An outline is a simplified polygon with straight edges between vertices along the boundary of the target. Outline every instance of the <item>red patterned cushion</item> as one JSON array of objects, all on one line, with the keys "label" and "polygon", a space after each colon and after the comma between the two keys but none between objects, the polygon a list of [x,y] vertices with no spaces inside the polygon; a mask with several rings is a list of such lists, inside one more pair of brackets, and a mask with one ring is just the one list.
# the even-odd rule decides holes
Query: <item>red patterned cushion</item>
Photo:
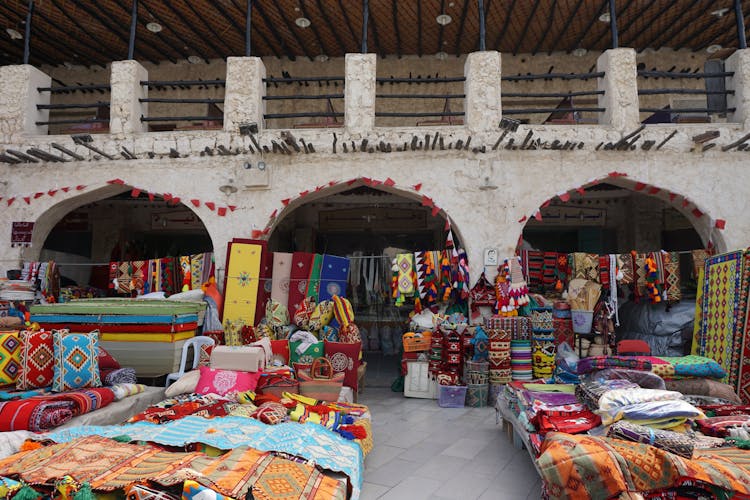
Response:
[{"label": "red patterned cushion", "polygon": [[17,331],[10,333],[4,333],[0,334],[0,386],[5,385],[10,385],[15,383],[19,375],[21,368],[20,358],[21,348],[21,344]]},{"label": "red patterned cushion", "polygon": [[24,390],[51,386],[54,374],[54,359],[53,336],[51,331],[22,331],[20,335],[21,341],[20,359],[21,369],[16,385],[18,390]]},{"label": "red patterned cushion", "polygon": [[114,369],[118,369],[122,368],[119,362],[109,353],[101,346],[99,346],[98,361],[100,371],[101,370]]},{"label": "red patterned cushion", "polygon": [[214,345],[201,344],[199,352],[199,361],[198,366],[210,366],[210,362],[211,352],[213,351]]},{"label": "red patterned cushion", "polygon": [[251,391],[255,390],[260,376],[260,372],[249,372],[226,370],[214,369],[204,366],[199,366],[200,376],[195,392],[199,394],[209,394],[214,393],[220,395],[224,395],[228,393]]},{"label": "red patterned cushion", "polygon": [[360,363],[360,354],[362,342],[353,343],[333,342],[325,341],[325,356],[330,360],[335,372],[344,372],[344,385],[350,387],[356,392],[358,388],[357,383],[357,373]]},{"label": "red patterned cushion", "polygon": [[271,340],[271,347],[273,355],[278,355],[284,358],[284,364],[289,365],[290,363],[290,354],[289,341],[286,339],[282,340]]}]

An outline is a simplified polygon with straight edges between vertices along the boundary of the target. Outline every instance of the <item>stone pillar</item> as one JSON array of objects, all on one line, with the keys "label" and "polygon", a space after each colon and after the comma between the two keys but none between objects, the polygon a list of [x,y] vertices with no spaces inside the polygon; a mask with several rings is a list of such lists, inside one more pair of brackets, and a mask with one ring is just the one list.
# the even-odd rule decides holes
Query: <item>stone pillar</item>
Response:
[{"label": "stone pillar", "polygon": [[141,122],[141,116],[148,116],[148,103],[141,103],[139,99],[148,97],[148,87],[139,82],[148,80],[148,71],[135,60],[112,61],[110,82],[111,88],[110,115],[110,134],[125,134],[143,132],[148,132],[147,122]]},{"label": "stone pillar", "polygon": [[0,133],[5,143],[13,142],[13,136],[21,134],[38,135],[46,135],[48,131],[48,125],[36,125],[36,121],[49,121],[49,109],[37,110],[37,104],[50,104],[51,92],[38,92],[37,87],[51,87],[51,77],[30,65],[0,66],[0,88],[4,89],[0,95]]},{"label": "stone pillar", "polygon": [[345,54],[345,127],[350,134],[360,134],[368,132],[374,128],[375,118],[376,72],[377,54]]},{"label": "stone pillar", "polygon": [[611,125],[614,129],[624,132],[629,132],[640,126],[639,103],[637,90],[637,72],[635,50],[630,48],[607,49],[597,60],[597,71],[605,73],[604,77],[598,79],[597,90],[604,90],[604,94],[598,96],[598,107],[605,108],[605,112],[599,114],[599,124]]},{"label": "stone pillar", "polygon": [[263,117],[265,110],[265,105],[263,98],[266,94],[266,86],[263,80],[266,76],[266,68],[259,57],[228,57],[226,67],[226,87],[224,101],[224,120],[223,129],[228,132],[238,132],[241,124],[256,124],[259,130],[264,128]]},{"label": "stone pillar", "polygon": [[727,121],[743,124],[743,129],[747,129],[750,124],[750,49],[739,49],[726,59],[725,66],[725,71],[730,72],[734,72],[734,76],[726,78],[726,90],[734,90],[734,95],[730,94],[727,95],[727,108],[735,108],[734,112],[728,114]]},{"label": "stone pillar", "polygon": [[465,113],[465,125],[471,133],[477,133],[485,131],[496,130],[502,117],[501,106],[501,53],[494,51],[484,51],[469,54],[465,63],[464,71],[466,79],[464,86],[466,95],[464,107]]}]

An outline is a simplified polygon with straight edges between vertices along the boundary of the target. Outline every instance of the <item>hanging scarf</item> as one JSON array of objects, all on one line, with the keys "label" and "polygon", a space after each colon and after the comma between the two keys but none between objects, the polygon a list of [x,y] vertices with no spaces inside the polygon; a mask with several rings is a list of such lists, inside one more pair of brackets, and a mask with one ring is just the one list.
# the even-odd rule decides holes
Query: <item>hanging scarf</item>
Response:
[{"label": "hanging scarf", "polygon": [[452,292],[452,285],[453,281],[452,276],[452,267],[448,250],[442,252],[440,264],[441,265],[440,274],[440,296],[442,302],[447,302],[450,300]]},{"label": "hanging scarf", "polygon": [[396,255],[395,263],[394,276],[395,282],[394,297],[396,306],[402,306],[406,298],[414,296],[415,288],[414,256],[410,253],[405,253]]},{"label": "hanging scarf", "polygon": [[457,279],[455,283],[455,287],[461,300],[465,300],[468,299],[470,291],[470,280],[468,262],[468,258],[465,250],[461,249],[459,252],[458,271]]}]

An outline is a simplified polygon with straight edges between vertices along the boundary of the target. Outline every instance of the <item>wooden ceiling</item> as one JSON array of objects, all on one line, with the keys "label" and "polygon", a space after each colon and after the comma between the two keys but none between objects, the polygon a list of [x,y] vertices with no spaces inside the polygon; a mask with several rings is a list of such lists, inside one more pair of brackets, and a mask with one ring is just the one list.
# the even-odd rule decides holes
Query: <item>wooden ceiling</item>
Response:
[{"label": "wooden ceiling", "polygon": [[[203,60],[245,55],[245,23],[248,0],[138,0],[138,18],[134,59],[154,62],[183,60],[193,55]],[[598,52],[612,47],[610,24],[599,19],[609,11],[609,0],[483,0],[486,30],[486,49],[510,54],[565,52],[580,48]],[[251,55],[314,59],[318,56],[338,57],[362,51],[363,0],[359,0],[251,0]],[[35,0],[31,25],[29,62],[34,65],[67,63],[87,65],[100,65],[127,58],[133,0]],[[480,35],[479,0],[369,0],[367,40],[368,51],[384,56],[431,55],[441,52],[456,56],[478,50]],[[620,46],[638,49],[665,47],[701,51],[712,45],[734,48],[739,46],[733,0],[615,0]],[[0,64],[17,64],[23,61],[25,24],[29,0],[0,0]],[[745,26],[750,20],[750,0],[741,0]],[[435,18],[446,13],[452,20],[442,26]],[[294,22],[302,16],[310,21],[309,27],[300,27]],[[147,30],[148,23],[158,23],[162,29],[157,33]],[[22,37],[11,36],[10,28]]]}]

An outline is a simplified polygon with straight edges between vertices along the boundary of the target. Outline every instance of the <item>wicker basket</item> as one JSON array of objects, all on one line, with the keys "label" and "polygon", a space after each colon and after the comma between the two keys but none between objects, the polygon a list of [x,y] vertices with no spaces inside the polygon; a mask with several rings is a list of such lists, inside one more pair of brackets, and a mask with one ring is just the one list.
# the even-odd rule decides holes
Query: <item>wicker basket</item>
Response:
[{"label": "wicker basket", "polygon": [[402,336],[403,348],[404,352],[411,352],[426,351],[430,350],[432,337],[431,336],[431,332],[427,331],[417,334],[413,332],[407,332]]}]

